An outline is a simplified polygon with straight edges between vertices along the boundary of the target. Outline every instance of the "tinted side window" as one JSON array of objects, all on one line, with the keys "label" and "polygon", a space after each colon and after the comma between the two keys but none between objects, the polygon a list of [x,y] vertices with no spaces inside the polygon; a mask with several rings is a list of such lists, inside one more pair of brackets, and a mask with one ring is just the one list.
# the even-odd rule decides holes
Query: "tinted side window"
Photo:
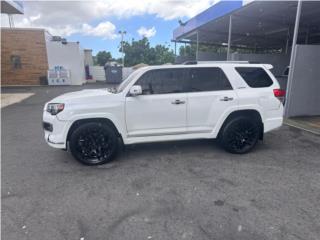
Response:
[{"label": "tinted side window", "polygon": [[236,70],[250,87],[254,88],[258,88],[267,87],[271,86],[273,83],[272,79],[269,76],[265,71],[263,68],[257,67],[235,67]]},{"label": "tinted side window", "polygon": [[184,92],[185,88],[184,80],[185,70],[183,69],[160,69],[158,70],[151,70],[142,75],[140,79],[136,83],[135,85],[141,85],[143,93],[144,95],[151,94],[158,94],[177,93]]},{"label": "tinted side window", "polygon": [[144,73],[135,84],[136,85],[140,85],[142,89],[142,94],[146,95],[151,94],[152,94],[151,88],[152,89],[151,83],[152,77],[152,71],[147,71],[149,72]]},{"label": "tinted side window", "polygon": [[220,68],[214,67],[216,68],[189,68],[188,71],[188,91],[192,92],[201,91],[212,91],[229,90],[233,89],[229,81],[222,70]]}]

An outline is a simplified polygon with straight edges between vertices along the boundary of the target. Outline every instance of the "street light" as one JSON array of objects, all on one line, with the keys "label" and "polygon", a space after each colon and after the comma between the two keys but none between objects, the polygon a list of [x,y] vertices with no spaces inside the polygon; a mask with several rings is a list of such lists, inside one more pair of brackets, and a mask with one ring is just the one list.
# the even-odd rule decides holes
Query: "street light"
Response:
[{"label": "street light", "polygon": [[126,30],[122,31],[121,30],[117,32],[120,34],[121,34],[121,45],[122,59],[122,64],[124,68],[124,56],[123,45],[123,41],[124,35],[128,32],[124,31]]}]

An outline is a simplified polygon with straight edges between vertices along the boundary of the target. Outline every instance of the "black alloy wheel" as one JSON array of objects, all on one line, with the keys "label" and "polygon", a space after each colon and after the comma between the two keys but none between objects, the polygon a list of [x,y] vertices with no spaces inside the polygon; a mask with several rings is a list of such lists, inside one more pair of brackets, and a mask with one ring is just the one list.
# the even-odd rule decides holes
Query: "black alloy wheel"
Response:
[{"label": "black alloy wheel", "polygon": [[253,149],[253,148],[257,143],[259,139],[260,132],[261,126],[258,122],[246,117],[238,117],[233,119],[227,123],[223,129],[220,139],[221,143],[225,150],[231,153],[241,154],[246,153]]},{"label": "black alloy wheel", "polygon": [[87,165],[97,165],[106,163],[111,161],[114,157],[117,151],[118,147],[118,140],[117,135],[113,129],[113,128],[105,124],[92,122],[80,125],[72,134],[70,140],[70,149],[73,156],[80,162]]}]

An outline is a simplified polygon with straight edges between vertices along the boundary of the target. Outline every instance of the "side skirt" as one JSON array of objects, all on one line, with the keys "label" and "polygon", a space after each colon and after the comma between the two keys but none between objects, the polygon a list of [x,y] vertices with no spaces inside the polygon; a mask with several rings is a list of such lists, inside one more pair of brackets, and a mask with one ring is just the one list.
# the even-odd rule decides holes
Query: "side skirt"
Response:
[{"label": "side skirt", "polygon": [[128,145],[129,144],[141,143],[154,142],[174,141],[179,140],[201,139],[212,139],[216,138],[216,134],[208,133],[184,133],[186,134],[182,134],[172,135],[173,134],[167,135],[148,136],[134,137],[129,137],[125,139],[124,140],[124,144]]}]

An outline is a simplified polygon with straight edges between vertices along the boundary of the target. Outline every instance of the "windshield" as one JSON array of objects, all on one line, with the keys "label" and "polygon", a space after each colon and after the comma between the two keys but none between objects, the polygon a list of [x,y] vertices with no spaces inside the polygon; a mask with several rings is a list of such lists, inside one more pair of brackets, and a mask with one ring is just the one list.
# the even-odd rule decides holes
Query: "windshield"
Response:
[{"label": "windshield", "polygon": [[119,93],[123,91],[133,79],[137,76],[140,71],[137,70],[133,72],[118,86],[117,91],[117,93]]}]

